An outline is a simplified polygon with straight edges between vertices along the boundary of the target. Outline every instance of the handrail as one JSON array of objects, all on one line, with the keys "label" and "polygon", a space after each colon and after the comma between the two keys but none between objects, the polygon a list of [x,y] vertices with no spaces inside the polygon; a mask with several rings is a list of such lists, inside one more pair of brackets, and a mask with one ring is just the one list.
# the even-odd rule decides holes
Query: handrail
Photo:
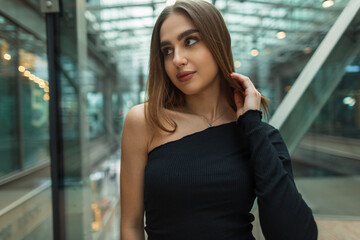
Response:
[{"label": "handrail", "polygon": [[12,172],[8,174],[1,177],[0,178],[0,188],[4,185],[17,180],[33,173],[46,168],[50,166],[50,162],[48,161],[38,165],[30,167],[30,168],[21,169],[15,172]]},{"label": "handrail", "polygon": [[0,218],[12,210],[20,206],[26,202],[27,201],[44,191],[49,188],[50,188],[51,184],[50,180],[42,184],[38,187],[32,190],[23,196],[19,198],[4,208],[0,210]]}]

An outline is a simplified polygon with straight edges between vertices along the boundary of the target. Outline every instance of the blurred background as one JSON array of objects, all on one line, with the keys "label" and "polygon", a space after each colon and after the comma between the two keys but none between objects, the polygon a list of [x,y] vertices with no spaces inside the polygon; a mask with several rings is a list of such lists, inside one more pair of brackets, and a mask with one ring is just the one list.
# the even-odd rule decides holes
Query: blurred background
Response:
[{"label": "blurred background", "polygon": [[[120,150],[122,127],[125,115],[131,107],[144,101],[152,28],[158,15],[166,5],[175,1],[133,0],[0,0],[0,239],[120,239]],[[231,34],[236,71],[250,77],[262,94],[271,99],[269,122],[279,129],[291,153],[295,180],[299,190],[313,211],[319,228],[319,239],[360,239],[360,21],[360,0],[211,0],[213,4],[221,11]],[[254,237],[262,239],[258,221],[254,225]]]}]

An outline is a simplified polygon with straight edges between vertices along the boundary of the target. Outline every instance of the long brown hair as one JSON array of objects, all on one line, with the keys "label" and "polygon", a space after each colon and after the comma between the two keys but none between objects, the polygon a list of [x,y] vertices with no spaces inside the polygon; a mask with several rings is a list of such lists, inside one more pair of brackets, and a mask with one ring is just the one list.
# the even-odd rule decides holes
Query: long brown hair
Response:
[{"label": "long brown hair", "polygon": [[[191,19],[201,36],[204,42],[212,54],[219,68],[219,75],[225,80],[221,82],[221,88],[224,92],[229,104],[235,112],[236,108],[234,99],[233,90],[239,90],[244,97],[243,89],[236,80],[229,76],[229,73],[235,72],[231,47],[231,38],[222,15],[212,4],[202,0],[179,0],[174,4],[165,8],[159,16],[155,24],[152,35],[150,51],[150,57],[149,74],[146,87],[147,99],[145,106],[145,115],[147,120],[151,126],[159,128],[167,132],[174,132],[177,127],[176,123],[165,114],[163,109],[172,109],[185,105],[185,96],[170,80],[166,73],[164,65],[164,58],[160,46],[160,30],[162,25],[165,20],[172,12],[176,12],[184,14]],[[261,103],[264,110],[268,112],[267,98],[262,96]],[[173,127],[168,130],[160,120],[160,117]]]}]

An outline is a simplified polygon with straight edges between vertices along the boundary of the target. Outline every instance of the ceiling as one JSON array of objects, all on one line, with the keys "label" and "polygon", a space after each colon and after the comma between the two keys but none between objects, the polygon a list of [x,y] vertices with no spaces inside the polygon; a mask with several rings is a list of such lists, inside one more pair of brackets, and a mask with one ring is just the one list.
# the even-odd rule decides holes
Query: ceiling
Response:
[{"label": "ceiling", "polygon": [[[213,0],[212,3],[221,11],[226,22],[232,38],[232,45],[236,71],[249,75],[255,71],[259,71],[259,63],[271,66],[285,62],[292,58],[295,53],[311,54],[316,48],[348,2],[348,0],[335,0],[333,6],[326,8],[322,7],[322,0],[274,0],[270,1],[260,0]],[[94,0],[88,2],[86,16],[88,23],[88,32],[97,36],[96,47],[110,54],[110,60],[117,63],[120,74],[130,85],[139,86],[138,82],[134,80],[134,71],[142,74],[147,75],[150,40],[153,26],[158,15],[167,4],[172,4],[174,1],[118,0]]]}]

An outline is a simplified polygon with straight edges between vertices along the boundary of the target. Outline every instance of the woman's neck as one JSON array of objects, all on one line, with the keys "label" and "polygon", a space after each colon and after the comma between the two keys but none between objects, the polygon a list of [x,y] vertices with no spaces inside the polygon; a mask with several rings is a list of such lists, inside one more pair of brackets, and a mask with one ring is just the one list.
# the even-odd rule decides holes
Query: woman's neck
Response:
[{"label": "woman's neck", "polygon": [[215,88],[207,89],[198,94],[194,95],[189,95],[185,96],[186,105],[183,107],[186,112],[202,116],[206,118],[210,122],[216,119],[227,111],[231,108],[228,103],[225,97],[222,93],[219,87]]}]

